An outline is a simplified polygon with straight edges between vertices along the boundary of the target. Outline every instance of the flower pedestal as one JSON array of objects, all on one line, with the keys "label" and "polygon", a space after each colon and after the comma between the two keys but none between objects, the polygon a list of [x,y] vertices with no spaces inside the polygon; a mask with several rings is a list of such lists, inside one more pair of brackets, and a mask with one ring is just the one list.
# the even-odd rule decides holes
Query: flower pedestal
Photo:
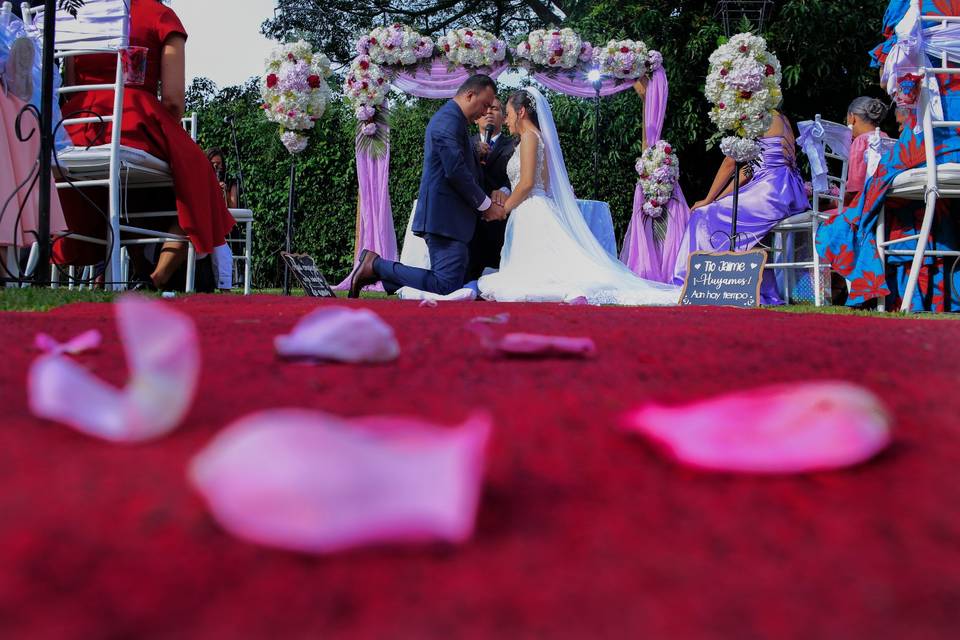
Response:
[{"label": "flower pedestal", "polygon": [[[289,183],[288,206],[285,235],[285,250],[288,255],[292,253],[293,224],[296,199],[296,155],[291,154]],[[284,260],[283,295],[290,296],[290,267]]]}]

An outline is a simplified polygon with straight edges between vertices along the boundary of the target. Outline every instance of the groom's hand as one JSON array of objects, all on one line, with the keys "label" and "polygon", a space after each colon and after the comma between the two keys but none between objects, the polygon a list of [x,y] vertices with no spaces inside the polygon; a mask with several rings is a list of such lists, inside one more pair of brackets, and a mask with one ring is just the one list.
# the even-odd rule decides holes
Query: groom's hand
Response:
[{"label": "groom's hand", "polygon": [[487,222],[506,219],[507,213],[502,205],[495,202],[493,202],[489,208],[483,213],[482,219]]},{"label": "groom's hand", "polygon": [[491,192],[490,197],[492,202],[498,205],[504,205],[507,200],[509,196],[503,191],[498,189]]}]

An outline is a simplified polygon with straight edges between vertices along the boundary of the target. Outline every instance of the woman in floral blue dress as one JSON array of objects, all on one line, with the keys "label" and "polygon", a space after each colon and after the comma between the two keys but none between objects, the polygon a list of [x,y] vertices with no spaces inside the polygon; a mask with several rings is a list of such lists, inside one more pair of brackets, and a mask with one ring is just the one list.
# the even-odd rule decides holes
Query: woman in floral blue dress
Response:
[{"label": "woman in floral blue dress", "polygon": [[[880,215],[886,210],[889,239],[895,239],[919,233],[924,211],[923,202],[887,199],[886,193],[896,176],[907,170],[926,166],[923,133],[914,133],[917,115],[913,114],[905,126],[897,144],[885,155],[872,178],[868,178],[861,193],[842,214],[834,217],[820,227],[816,244],[821,257],[846,279],[849,289],[848,306],[864,306],[875,298],[890,295],[889,304],[899,306],[913,256],[888,256],[886,274],[879,256],[875,234]],[[911,309],[941,312],[960,310],[960,269],[954,269],[954,258],[927,257],[911,302]],[[938,199],[929,247],[941,250],[957,250],[960,245],[960,199]],[[875,66],[882,66],[898,38],[894,29],[907,13],[911,0],[891,0],[884,18],[885,42],[870,53]],[[960,162],[960,129],[936,128],[934,132],[936,163],[940,164]],[[945,120],[960,120],[960,75],[938,75],[938,79]],[[960,15],[960,0],[921,0],[922,15]],[[916,249],[916,242],[905,242],[894,246],[899,249]],[[941,66],[938,60],[932,66]]]}]

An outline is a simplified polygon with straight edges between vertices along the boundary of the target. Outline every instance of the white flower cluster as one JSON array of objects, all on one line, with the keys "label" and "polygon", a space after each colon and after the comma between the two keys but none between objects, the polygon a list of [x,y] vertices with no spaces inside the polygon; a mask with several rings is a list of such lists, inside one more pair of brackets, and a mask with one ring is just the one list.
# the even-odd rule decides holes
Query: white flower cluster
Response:
[{"label": "white flower cluster", "polygon": [[743,164],[751,163],[759,157],[761,153],[761,148],[758,142],[754,139],[744,138],[733,136],[727,136],[721,140],[720,148],[723,154],[731,158],[736,162]]},{"label": "white flower cluster", "polygon": [[284,131],[281,135],[281,141],[285,148],[292,154],[296,154],[305,150],[308,145],[308,138],[304,135],[294,131]]},{"label": "white flower cluster", "polygon": [[434,44],[431,38],[423,36],[408,26],[398,23],[388,27],[379,27],[374,29],[367,35],[360,38],[357,44],[357,54],[369,56],[370,60],[376,64],[389,66],[400,65],[412,65],[423,59],[432,58],[434,50]]},{"label": "white flower cluster", "polygon": [[383,103],[390,88],[389,79],[381,67],[370,60],[369,56],[361,55],[354,59],[345,80],[344,87],[344,94],[353,106],[357,120],[362,123],[361,131],[364,135],[371,136],[377,133],[377,126],[374,120],[377,109]]},{"label": "white flower cluster", "polygon": [[662,140],[646,149],[636,163],[636,169],[639,175],[639,181],[644,194],[643,214],[655,218],[662,215],[668,202],[673,196],[674,189],[679,179],[679,161],[669,142]]},{"label": "white flower cluster", "polygon": [[527,38],[518,45],[515,51],[517,57],[531,62],[536,65],[554,68],[569,69],[576,67],[582,63],[591,61],[593,57],[593,47],[589,42],[581,40],[578,34],[568,27],[563,29],[535,30],[528,34]]},{"label": "white flower cluster", "polygon": [[489,67],[504,60],[508,49],[506,43],[489,32],[476,29],[458,29],[439,38],[438,45],[451,64],[469,67]]},{"label": "white flower cluster", "polygon": [[610,40],[605,47],[594,49],[595,62],[598,66],[601,74],[624,80],[634,80],[651,74],[662,66],[663,58],[659,51],[650,50],[644,42],[629,40]]},{"label": "white flower cluster", "polygon": [[714,105],[708,115],[721,131],[729,131],[739,137],[752,140],[762,135],[770,126],[774,111],[782,100],[780,85],[782,77],[780,63],[774,54],[768,51],[764,38],[744,32],[733,37],[710,56],[710,68],[706,83],[705,96]]},{"label": "white flower cluster", "polygon": [[[308,130],[314,127],[316,121],[322,116],[331,97],[331,91],[326,81],[331,74],[330,61],[324,54],[314,52],[308,43],[301,41],[276,47],[266,61],[266,71],[260,80],[262,108],[268,120],[281,126],[281,133]],[[301,152],[306,145],[306,136],[301,136],[303,140]]]}]

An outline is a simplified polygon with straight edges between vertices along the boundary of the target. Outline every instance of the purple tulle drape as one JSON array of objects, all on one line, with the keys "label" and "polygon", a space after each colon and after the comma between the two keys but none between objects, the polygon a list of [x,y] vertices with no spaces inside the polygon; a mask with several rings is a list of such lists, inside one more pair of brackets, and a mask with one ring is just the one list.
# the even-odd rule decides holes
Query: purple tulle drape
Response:
[{"label": "purple tulle drape", "polygon": [[[584,72],[577,72],[571,77],[567,73],[549,74],[541,72],[532,73],[535,80],[547,88],[570,96],[584,98],[594,98],[597,94],[592,83]],[[631,89],[634,84],[630,81],[619,81],[612,79],[604,79],[601,84],[600,97],[606,97]]]},{"label": "purple tulle drape", "polygon": [[[381,157],[373,157],[358,144],[356,154],[359,189],[359,199],[356,250],[355,260],[363,249],[372,250],[382,257],[391,260],[396,260],[398,256],[397,243],[388,188],[390,152],[388,147]],[[349,276],[335,288],[349,289]],[[382,286],[378,285],[370,289],[382,290]]]},{"label": "purple tulle drape", "polygon": [[[635,273],[645,279],[671,283],[678,250],[689,219],[690,212],[679,184],[675,186],[673,194],[666,207],[667,223],[666,235],[661,246],[656,241],[653,228],[653,219],[643,213],[644,196],[641,186],[637,183],[634,196],[633,211],[619,259]],[[663,68],[654,72],[647,87],[644,103],[644,138],[646,147],[654,145],[661,139],[669,93],[669,85]]]},{"label": "purple tulle drape", "polygon": [[[358,232],[355,261],[363,249],[374,251],[384,259],[398,260],[397,242],[388,188],[389,168],[389,141],[385,154],[379,158],[372,157],[358,145],[356,153],[360,200],[358,208]],[[444,59],[434,59],[429,69],[419,68],[414,71],[399,71],[392,80],[393,87],[407,94],[422,98],[441,99],[452,98],[462,83],[477,71],[460,67],[450,71]],[[492,68],[480,71],[495,79],[508,67],[505,63]],[[349,288],[349,276],[335,288],[343,291]]]},{"label": "purple tulle drape", "polygon": [[439,99],[453,98],[458,88],[474,73],[484,73],[495,80],[507,67],[506,63],[501,63],[494,67],[488,69],[478,70],[460,67],[450,70],[445,59],[438,58],[433,60],[429,69],[419,68],[413,71],[402,70],[398,72],[392,80],[392,86],[404,93],[422,98]]}]

